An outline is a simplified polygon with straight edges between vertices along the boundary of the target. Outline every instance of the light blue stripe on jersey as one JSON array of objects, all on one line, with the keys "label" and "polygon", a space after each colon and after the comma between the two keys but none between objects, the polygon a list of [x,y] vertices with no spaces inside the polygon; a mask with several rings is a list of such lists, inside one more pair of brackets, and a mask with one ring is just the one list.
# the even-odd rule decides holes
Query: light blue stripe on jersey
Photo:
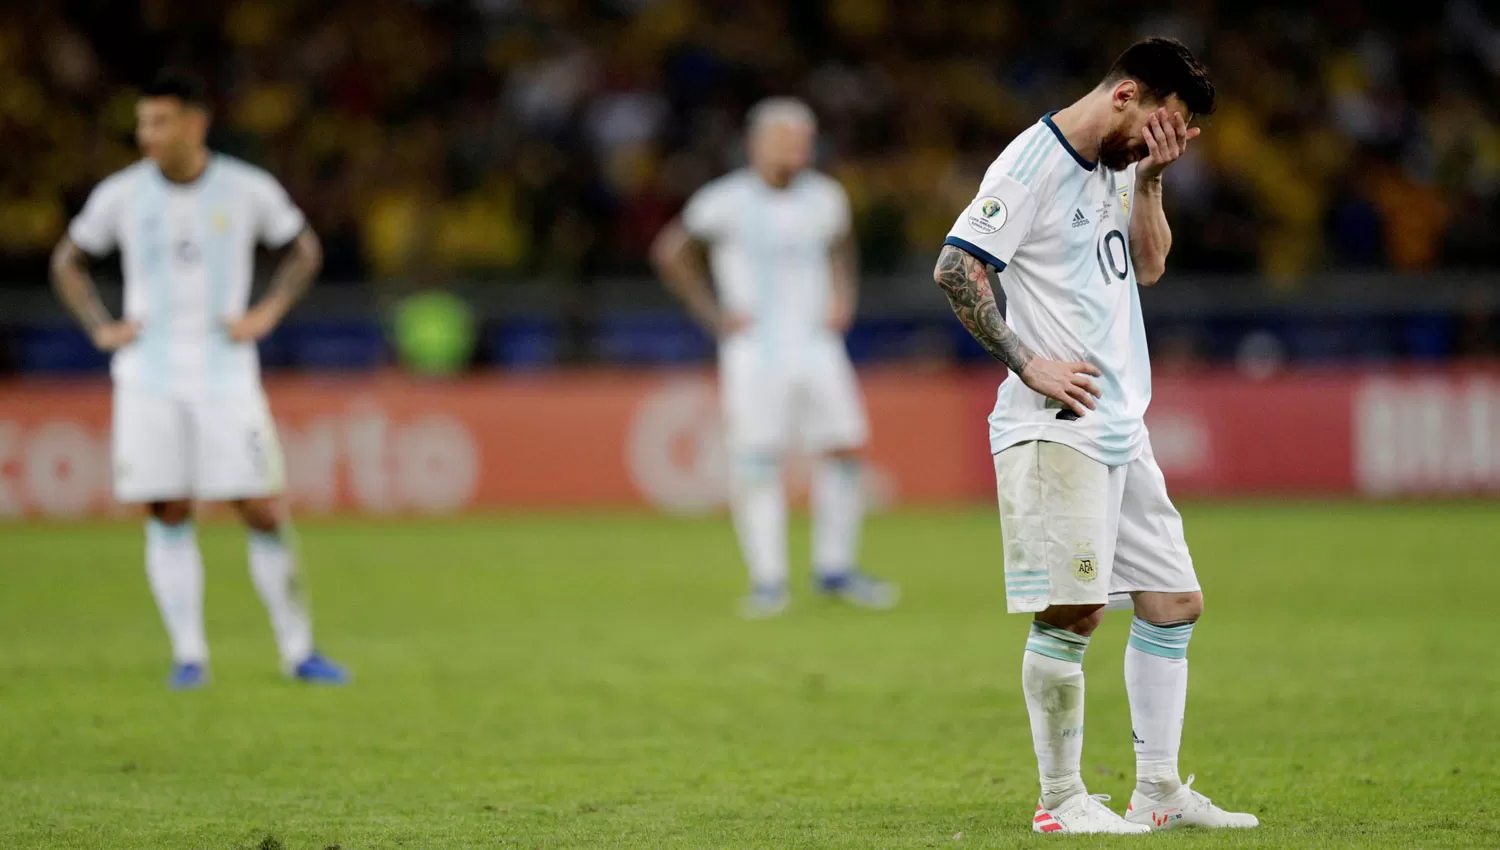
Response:
[{"label": "light blue stripe on jersey", "polygon": [[[229,188],[221,162],[215,156],[196,199],[200,221],[203,261],[208,291],[206,300],[207,358],[205,377],[207,390],[217,390],[226,388],[233,348],[223,324],[231,292],[232,281],[231,276],[233,239],[226,222],[216,222],[216,216],[226,216],[229,205]],[[218,223],[227,225],[222,233],[215,229]]]},{"label": "light blue stripe on jersey", "polygon": [[1032,135],[1008,173],[1010,177],[1020,180],[1019,176],[1029,163],[1031,158],[1038,150],[1046,139],[1046,134],[1039,127],[1033,129]]},{"label": "light blue stripe on jersey", "polygon": [[168,258],[166,210],[167,190],[165,178],[153,168],[143,179],[142,193],[137,212],[138,240],[142,254],[140,264],[141,283],[146,289],[146,314],[143,320],[140,342],[141,350],[141,374],[134,377],[146,386],[164,391],[170,384],[173,296],[171,275]]},{"label": "light blue stripe on jersey", "polygon": [[1057,152],[1057,148],[1051,145],[1045,145],[1040,154],[1035,157],[1033,163],[1029,166],[1018,180],[1025,185],[1029,186],[1043,165],[1053,158],[1053,155]]}]

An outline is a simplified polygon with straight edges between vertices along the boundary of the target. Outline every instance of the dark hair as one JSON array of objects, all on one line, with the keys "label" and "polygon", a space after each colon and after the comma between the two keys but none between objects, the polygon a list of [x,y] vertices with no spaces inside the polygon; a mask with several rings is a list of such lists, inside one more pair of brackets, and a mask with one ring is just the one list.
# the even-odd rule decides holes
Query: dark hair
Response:
[{"label": "dark hair", "polygon": [[1151,37],[1130,46],[1116,60],[1102,83],[1112,87],[1127,78],[1141,84],[1143,97],[1159,102],[1175,93],[1193,115],[1206,115],[1213,112],[1215,105],[1215,88],[1208,78],[1206,69],[1180,41],[1165,37]]},{"label": "dark hair", "polygon": [[201,77],[195,74],[181,69],[167,68],[159,72],[142,90],[141,95],[146,98],[163,97],[177,98],[184,106],[190,106],[207,111],[209,107],[206,85]]}]

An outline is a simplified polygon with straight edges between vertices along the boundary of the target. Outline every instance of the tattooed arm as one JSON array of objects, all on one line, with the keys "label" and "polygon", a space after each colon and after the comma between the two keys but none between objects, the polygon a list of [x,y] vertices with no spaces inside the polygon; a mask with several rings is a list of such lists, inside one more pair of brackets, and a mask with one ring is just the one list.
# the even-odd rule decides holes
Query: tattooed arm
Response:
[{"label": "tattooed arm", "polygon": [[1003,363],[1031,389],[1070,408],[1079,416],[1096,407],[1094,399],[1100,392],[1088,376],[1101,374],[1097,367],[1084,362],[1059,362],[1038,357],[1005,322],[997,306],[994,273],[987,264],[955,246],[945,245],[940,254],[933,278],[946,295],[954,312],[972,336],[994,357]]},{"label": "tattooed arm", "polygon": [[299,299],[308,291],[322,266],[322,250],[320,240],[310,228],[304,228],[291,244],[287,253],[274,273],[265,296],[241,317],[227,322],[227,330],[232,340],[243,343],[257,342],[270,334]]},{"label": "tattooed arm", "polygon": [[131,343],[136,339],[140,329],[138,323],[131,321],[116,321],[102,304],[96,287],[89,273],[85,252],[68,236],[63,236],[52,254],[51,267],[54,290],[89,335],[96,347],[102,351],[111,352]]}]

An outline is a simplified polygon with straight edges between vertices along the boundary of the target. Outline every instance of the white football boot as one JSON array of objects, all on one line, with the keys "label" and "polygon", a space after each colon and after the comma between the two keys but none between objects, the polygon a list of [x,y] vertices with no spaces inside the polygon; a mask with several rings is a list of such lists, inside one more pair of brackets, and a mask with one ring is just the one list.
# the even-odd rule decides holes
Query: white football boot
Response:
[{"label": "white football boot", "polygon": [[1211,800],[1190,788],[1196,776],[1192,775],[1177,790],[1160,799],[1135,791],[1125,817],[1129,821],[1158,831],[1184,827],[1221,828],[1250,828],[1259,826],[1258,818],[1253,814],[1228,812],[1213,804]]},{"label": "white football boot", "polygon": [[1033,820],[1033,831],[1037,833],[1080,834],[1145,834],[1152,831],[1147,825],[1127,821],[1103,804],[1111,798],[1107,794],[1090,795],[1085,792],[1073,795],[1057,806],[1049,810],[1039,802]]}]

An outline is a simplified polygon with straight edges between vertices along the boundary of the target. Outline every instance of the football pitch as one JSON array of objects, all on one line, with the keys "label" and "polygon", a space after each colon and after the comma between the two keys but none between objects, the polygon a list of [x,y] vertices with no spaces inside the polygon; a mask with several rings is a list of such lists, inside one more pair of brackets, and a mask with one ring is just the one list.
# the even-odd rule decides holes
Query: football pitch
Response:
[{"label": "football pitch", "polygon": [[[744,581],[727,521],[621,516],[479,517],[448,521],[306,521],[301,529],[321,648],[356,672],[352,688],[325,691],[289,684],[277,674],[269,628],[246,574],[243,533],[223,524],[203,528],[214,682],[201,693],[168,693],[166,646],[140,565],[141,528],[129,523],[0,527],[0,848],[718,848],[989,848],[1045,845],[1454,848],[1500,846],[1500,568],[1500,506],[1488,504],[1187,504],[1187,530],[1208,600],[1189,655],[1193,666],[1182,767],[1211,798],[1261,817],[1262,829],[1235,834],[1177,833],[1114,840],[1035,837],[1028,827],[1037,781],[1018,677],[1027,618],[1005,616],[997,519],[987,510],[898,514],[871,519],[865,546],[867,568],[904,584],[905,604],[887,615],[848,610],[812,597],[802,569],[792,612],[776,622],[742,623],[732,613]],[[1122,811],[1134,778],[1121,664],[1129,615],[1112,613],[1089,649],[1085,781]]]}]

